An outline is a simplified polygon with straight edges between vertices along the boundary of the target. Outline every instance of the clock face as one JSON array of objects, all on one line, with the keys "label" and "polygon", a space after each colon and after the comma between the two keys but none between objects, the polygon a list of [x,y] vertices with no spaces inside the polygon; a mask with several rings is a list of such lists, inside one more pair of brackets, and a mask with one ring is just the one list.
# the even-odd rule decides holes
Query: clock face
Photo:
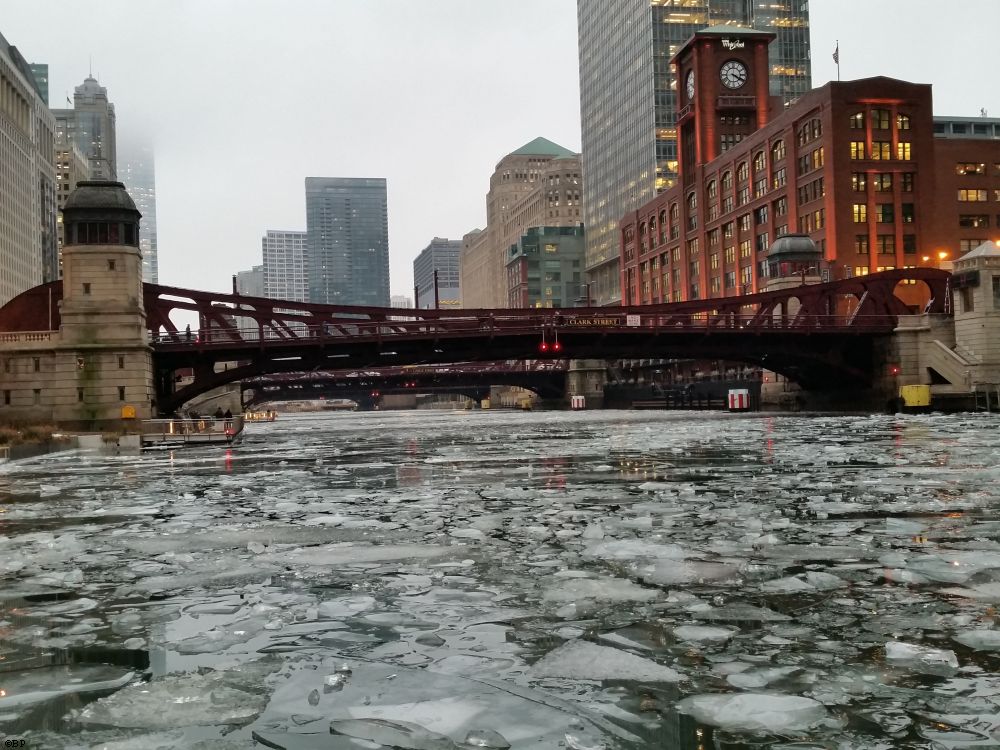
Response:
[{"label": "clock face", "polygon": [[686,78],[686,91],[688,99],[692,99],[694,95],[695,85],[695,77],[693,71],[689,71]]},{"label": "clock face", "polygon": [[720,71],[721,82],[728,88],[733,89],[737,89],[743,86],[746,82],[748,78],[748,72],[746,66],[741,62],[734,60],[730,60],[723,65]]}]

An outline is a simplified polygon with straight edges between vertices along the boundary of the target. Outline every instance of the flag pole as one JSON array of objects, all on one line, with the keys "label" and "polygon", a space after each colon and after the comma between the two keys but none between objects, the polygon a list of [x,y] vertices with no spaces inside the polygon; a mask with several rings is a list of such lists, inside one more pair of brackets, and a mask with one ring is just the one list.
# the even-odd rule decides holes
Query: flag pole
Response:
[{"label": "flag pole", "polygon": [[835,56],[834,56],[837,67],[837,77],[838,83],[841,79],[840,71],[839,52],[839,38],[836,42]]}]

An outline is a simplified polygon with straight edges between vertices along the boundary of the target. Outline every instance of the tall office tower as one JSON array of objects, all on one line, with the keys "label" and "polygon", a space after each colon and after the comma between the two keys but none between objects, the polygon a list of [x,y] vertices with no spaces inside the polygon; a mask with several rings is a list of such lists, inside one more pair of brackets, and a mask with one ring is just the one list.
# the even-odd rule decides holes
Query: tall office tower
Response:
[{"label": "tall office tower", "polygon": [[616,304],[620,299],[618,223],[622,216],[672,185],[677,178],[677,147],[678,89],[669,61],[682,44],[701,28],[722,24],[746,26],[778,35],[769,52],[770,92],[789,103],[811,88],[809,53],[808,3],[801,0],[578,0],[579,55],[587,270],[596,304]]},{"label": "tall office tower", "polygon": [[57,262],[54,144],[55,121],[43,101],[30,67],[21,54],[0,34],[0,168],[0,306],[22,292],[45,281],[57,279]]},{"label": "tall office tower", "polygon": [[57,133],[75,141],[90,163],[90,179],[117,179],[116,137],[115,130],[115,109],[108,99],[107,89],[99,84],[92,76],[88,76],[82,85],[76,87],[74,92],[73,109],[52,109],[57,121]]},{"label": "tall office tower", "polygon": [[301,302],[308,300],[308,287],[306,277],[306,255],[307,233],[302,231],[268,230],[262,240],[264,283],[264,297]]},{"label": "tall office tower", "polygon": [[[413,263],[414,288],[417,295],[417,308],[435,308],[435,302],[442,307],[458,307],[461,301],[459,285],[459,259],[462,248],[462,240],[451,240],[435,237],[430,243],[416,258]],[[437,271],[437,278],[435,286],[435,271]]]},{"label": "tall office tower", "polygon": [[142,255],[143,282],[158,283],[158,271],[155,176],[154,153],[151,145],[147,143],[138,144],[126,143],[123,147],[118,171],[120,179],[142,215],[142,221],[140,225],[140,248]]},{"label": "tall office tower", "polygon": [[389,306],[389,265],[386,179],[382,178],[342,178],[308,177],[306,181],[307,249],[307,279],[310,302],[326,304]]}]

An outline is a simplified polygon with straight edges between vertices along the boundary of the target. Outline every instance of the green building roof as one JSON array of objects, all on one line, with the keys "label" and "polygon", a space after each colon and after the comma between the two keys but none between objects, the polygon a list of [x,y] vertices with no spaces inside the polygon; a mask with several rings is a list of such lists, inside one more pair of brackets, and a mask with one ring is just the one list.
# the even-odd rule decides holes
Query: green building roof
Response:
[{"label": "green building roof", "polygon": [[561,157],[574,156],[575,152],[569,150],[543,137],[539,137],[510,153],[510,155],[521,155],[542,156]]}]

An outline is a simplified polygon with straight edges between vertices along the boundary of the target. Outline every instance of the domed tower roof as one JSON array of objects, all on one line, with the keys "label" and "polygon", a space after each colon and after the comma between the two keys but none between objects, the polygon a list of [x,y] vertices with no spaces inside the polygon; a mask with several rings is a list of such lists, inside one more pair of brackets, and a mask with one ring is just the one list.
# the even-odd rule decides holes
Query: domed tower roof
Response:
[{"label": "domed tower roof", "polygon": [[777,239],[771,246],[767,253],[767,259],[772,260],[815,260],[821,255],[816,243],[806,234],[787,234]]},{"label": "domed tower roof", "polygon": [[141,215],[121,181],[79,181],[75,190],[70,194],[62,211],[65,236],[64,245],[101,244],[139,246],[139,222]]},{"label": "domed tower roof", "polygon": [[136,221],[142,216],[121,182],[95,180],[78,182],[75,190],[69,195],[63,208],[64,222],[72,221],[128,220]]}]

